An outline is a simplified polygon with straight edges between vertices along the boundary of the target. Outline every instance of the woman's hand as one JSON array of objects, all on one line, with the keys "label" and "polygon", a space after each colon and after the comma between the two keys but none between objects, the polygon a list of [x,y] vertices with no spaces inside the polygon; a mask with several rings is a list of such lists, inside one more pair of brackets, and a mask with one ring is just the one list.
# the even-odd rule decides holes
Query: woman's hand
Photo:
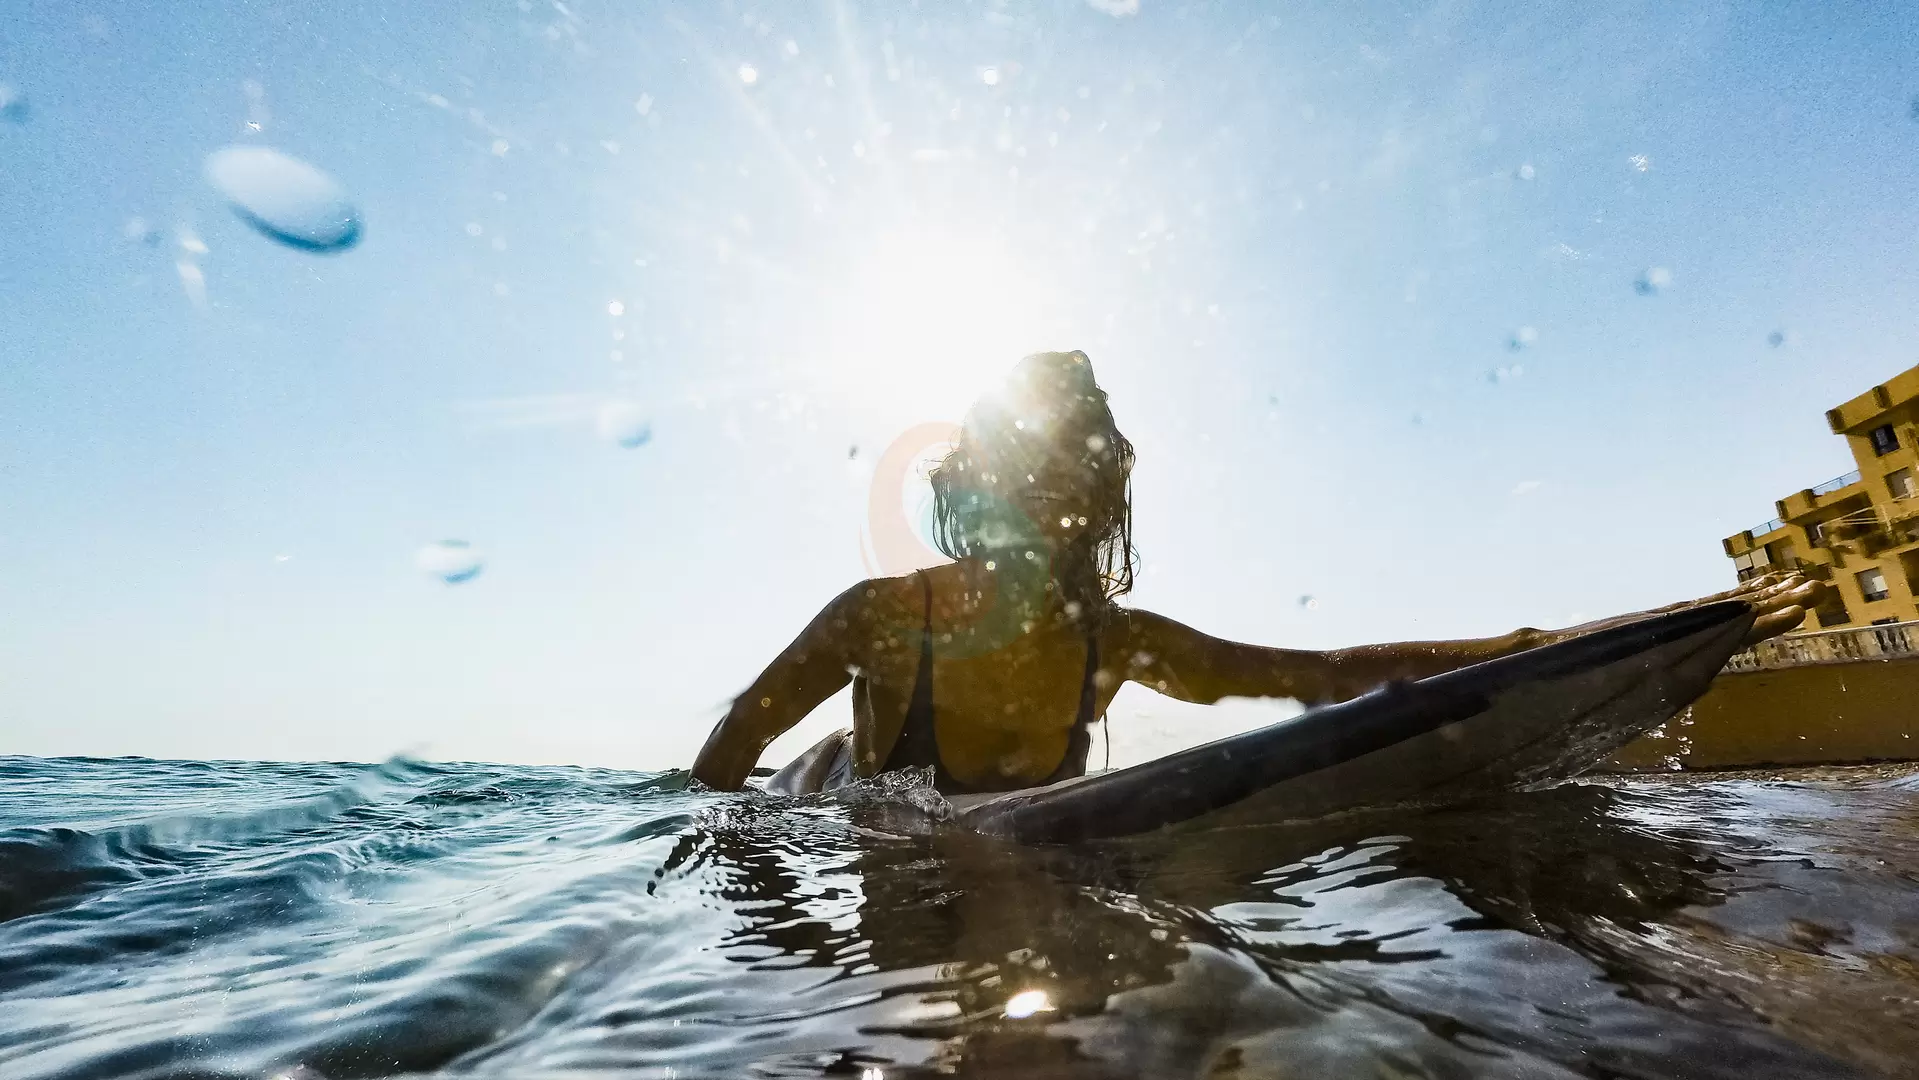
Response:
[{"label": "woman's hand", "polygon": [[1652,614],[1662,614],[1729,600],[1741,600],[1755,608],[1755,619],[1744,644],[1750,646],[1796,629],[1824,597],[1827,585],[1798,572],[1781,572],[1753,578],[1730,590],[1701,598],[1630,615],[1581,625],[1558,633],[1555,638],[1570,637]]},{"label": "woman's hand", "polygon": [[1755,578],[1732,590],[1694,603],[1703,603],[1726,599],[1742,599],[1755,608],[1755,620],[1744,644],[1750,646],[1793,630],[1821,603],[1827,588],[1824,583],[1798,572],[1783,572]]}]

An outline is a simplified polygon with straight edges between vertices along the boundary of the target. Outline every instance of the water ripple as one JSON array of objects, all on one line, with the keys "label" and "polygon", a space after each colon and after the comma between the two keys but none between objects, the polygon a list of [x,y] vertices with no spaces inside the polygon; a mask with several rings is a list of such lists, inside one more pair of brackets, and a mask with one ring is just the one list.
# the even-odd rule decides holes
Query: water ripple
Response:
[{"label": "water ripple", "polygon": [[381,766],[0,759],[0,1075],[16,1078],[284,1076],[301,1080],[450,1073],[485,1076],[1036,1076],[1756,1077],[1895,1076],[1919,1047],[1919,792],[1910,777],[1662,778],[1573,785],[1436,811],[1356,814],[1316,823],[1246,823],[1088,847],[1027,849],[945,826],[924,791],[871,790],[845,801],[686,791],[685,775],[393,761]]}]

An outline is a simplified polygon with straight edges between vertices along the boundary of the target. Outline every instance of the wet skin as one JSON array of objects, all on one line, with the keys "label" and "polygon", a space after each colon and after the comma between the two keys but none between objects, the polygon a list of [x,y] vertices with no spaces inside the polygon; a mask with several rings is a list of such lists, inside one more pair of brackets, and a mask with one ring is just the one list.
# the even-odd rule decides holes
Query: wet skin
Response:
[{"label": "wet skin", "polygon": [[[1056,569],[1068,560],[1075,541],[1098,529],[1124,489],[1123,467],[1102,428],[1077,403],[1088,385],[1040,369],[976,406],[965,422],[973,450],[969,483],[990,548],[924,572],[930,584],[936,738],[948,773],[976,789],[1006,790],[1040,783],[1065,756],[1079,700],[1089,632],[1063,598]],[[918,670],[922,629],[929,617],[917,575],[863,580],[833,599],[735,702],[711,734],[692,769],[694,777],[714,788],[738,789],[769,743],[855,679],[854,760],[862,777],[877,772],[899,734]],[[1491,638],[1380,644],[1325,651],[1277,649],[1219,639],[1147,610],[1115,607],[1099,622],[1095,714],[1101,716],[1123,682],[1133,681],[1185,702],[1211,703],[1227,697],[1293,698],[1309,705],[1349,699],[1390,680],[1420,678],[1593,630],[1635,615],[1554,631],[1525,628]],[[1792,630],[1818,604],[1824,586],[1797,573],[1754,579],[1731,591],[1659,609],[1665,612],[1726,599],[1744,599],[1758,611],[1749,644]]]}]

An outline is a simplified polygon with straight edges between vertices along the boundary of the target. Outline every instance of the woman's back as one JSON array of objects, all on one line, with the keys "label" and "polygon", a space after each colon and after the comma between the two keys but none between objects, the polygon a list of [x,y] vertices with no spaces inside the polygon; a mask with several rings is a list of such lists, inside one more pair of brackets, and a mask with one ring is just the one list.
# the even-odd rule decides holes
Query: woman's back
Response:
[{"label": "woman's back", "polygon": [[1100,672],[1101,642],[1098,628],[1066,616],[1061,604],[1024,606],[1014,634],[1003,619],[982,619],[982,612],[1013,602],[986,595],[996,581],[979,573],[979,566],[961,563],[886,581],[888,610],[898,613],[901,589],[920,593],[921,617],[910,666],[903,663],[907,635],[894,632],[880,640],[874,664],[862,667],[854,682],[855,748],[864,773],[918,765],[935,767],[942,791],[997,791],[1065,779],[1083,773],[1092,723],[1103,713],[1117,680]]}]

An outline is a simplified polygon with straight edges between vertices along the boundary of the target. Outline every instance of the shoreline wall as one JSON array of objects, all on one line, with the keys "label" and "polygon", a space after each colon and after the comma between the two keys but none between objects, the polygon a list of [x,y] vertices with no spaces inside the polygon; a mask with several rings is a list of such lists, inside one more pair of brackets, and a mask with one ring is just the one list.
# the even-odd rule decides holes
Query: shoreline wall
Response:
[{"label": "shoreline wall", "polygon": [[1764,670],[1732,671],[1720,675],[1691,711],[1665,726],[1663,734],[1646,735],[1623,748],[1602,771],[1668,771],[1674,758],[1686,769],[1701,769],[1853,763],[1919,759],[1919,655],[1892,658],[1808,664]]}]

